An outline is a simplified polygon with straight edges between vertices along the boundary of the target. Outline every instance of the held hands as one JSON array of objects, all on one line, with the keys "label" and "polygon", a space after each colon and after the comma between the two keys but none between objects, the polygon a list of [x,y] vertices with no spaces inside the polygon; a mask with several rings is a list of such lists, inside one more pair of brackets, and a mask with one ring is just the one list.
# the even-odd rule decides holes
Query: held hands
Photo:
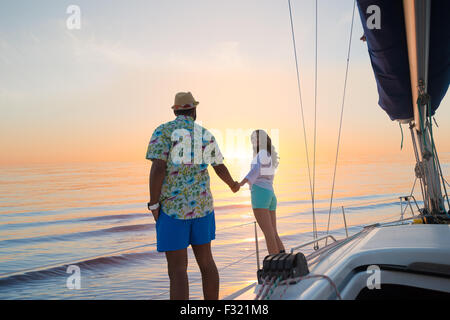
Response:
[{"label": "held hands", "polygon": [[238,192],[240,188],[240,184],[236,181],[234,181],[234,182],[230,187],[230,188],[234,194],[235,193]]},{"label": "held hands", "polygon": [[238,192],[240,189],[240,188],[244,186],[248,181],[247,179],[243,179],[240,183],[236,181],[234,181],[234,182],[230,187],[233,192],[234,193]]}]

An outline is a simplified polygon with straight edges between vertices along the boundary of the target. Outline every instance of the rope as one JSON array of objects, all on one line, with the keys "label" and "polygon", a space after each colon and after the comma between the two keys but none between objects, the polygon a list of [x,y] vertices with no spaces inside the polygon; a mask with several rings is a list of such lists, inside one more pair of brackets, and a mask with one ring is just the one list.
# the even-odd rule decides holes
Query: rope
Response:
[{"label": "rope", "polygon": [[260,297],[267,284],[267,279],[269,277],[267,277],[263,279],[265,280],[264,281],[254,300],[259,300]]},{"label": "rope", "polygon": [[286,281],[284,290],[280,293],[279,300],[285,295],[290,285],[290,281]]},{"label": "rope", "polygon": [[404,138],[403,131],[400,121],[399,124],[399,125],[401,133],[401,151],[403,148],[403,142]]},{"label": "rope", "polygon": [[[268,289],[269,291],[270,289],[273,284],[276,277],[275,276],[271,278],[269,283],[266,286],[262,292],[261,296],[259,297],[264,297],[267,293]],[[258,300],[263,300],[263,298],[262,298]]]},{"label": "rope", "polygon": [[307,161],[308,174],[310,190],[312,200],[313,220],[313,233],[316,233],[315,224],[316,226],[314,207],[314,194],[312,184],[310,164],[308,147],[305,121],[304,116],[304,112],[302,99],[301,86],[300,78],[299,67],[295,37],[294,27],[293,22],[291,2],[292,1],[288,0],[289,11],[291,30],[293,45],[295,62],[297,82],[301,114],[305,147],[305,150]]},{"label": "rope", "polygon": [[273,295],[274,291],[278,286],[282,278],[280,275],[275,281],[273,285],[273,286],[270,287],[269,291],[263,300],[269,300],[272,295]]},{"label": "rope", "polygon": [[253,300],[269,300],[272,296],[276,288],[280,285],[286,286],[280,294],[279,299],[283,297],[287,291],[291,282],[293,281],[297,283],[303,280],[317,278],[321,278],[327,280],[335,291],[335,293],[339,300],[343,300],[336,285],[332,279],[325,275],[309,275],[307,276],[294,278],[281,281],[282,277],[280,275],[278,278],[274,277],[270,278],[270,282],[268,282],[268,277],[264,279],[264,281],[257,294]]},{"label": "rope", "polygon": [[437,128],[439,128],[438,124],[434,116],[433,119],[433,120]]},{"label": "rope", "polygon": [[[335,182],[337,167],[338,157],[339,153],[341,136],[343,119],[344,110],[347,84],[350,58],[352,40],[354,21],[356,1],[354,1],[353,5],[353,9],[351,25],[349,43],[348,48],[346,68],[344,84],[342,104],[341,107],[340,122],[338,134],[338,139],[336,153],[333,176],[332,187],[330,202],[327,229],[327,236],[329,232],[331,213],[332,208],[334,193],[335,186]],[[326,242],[327,244],[327,239]]]}]

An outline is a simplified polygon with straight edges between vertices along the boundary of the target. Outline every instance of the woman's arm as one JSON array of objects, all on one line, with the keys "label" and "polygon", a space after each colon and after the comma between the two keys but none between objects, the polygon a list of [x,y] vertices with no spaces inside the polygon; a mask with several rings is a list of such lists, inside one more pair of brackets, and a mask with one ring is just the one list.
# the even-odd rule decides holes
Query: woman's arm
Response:
[{"label": "woman's arm", "polygon": [[242,181],[241,180],[240,186],[242,186],[246,183],[253,184],[256,180],[260,174],[260,170],[261,166],[260,161],[257,159],[256,158],[256,163],[253,163],[255,162],[255,158],[254,160],[251,166],[251,169]]},{"label": "woman's arm", "polygon": [[248,184],[248,180],[249,179],[245,178],[239,183],[240,187],[244,186],[247,182]]}]

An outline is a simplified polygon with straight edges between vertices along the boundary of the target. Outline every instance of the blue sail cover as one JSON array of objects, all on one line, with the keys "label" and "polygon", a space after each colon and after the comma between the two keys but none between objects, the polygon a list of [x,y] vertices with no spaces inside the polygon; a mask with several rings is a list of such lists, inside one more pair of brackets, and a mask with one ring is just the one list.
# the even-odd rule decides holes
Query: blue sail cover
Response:
[{"label": "blue sail cover", "polygon": [[[358,7],[368,46],[369,55],[376,80],[379,97],[379,104],[387,113],[392,120],[406,120],[414,117],[409,66],[403,5],[401,0],[357,0]],[[431,0],[431,15],[430,36],[428,92],[431,97],[431,110],[433,115],[440,104],[448,89],[450,80],[450,0]],[[381,18],[381,29],[369,29],[367,25],[368,18],[374,14],[370,10],[367,14],[367,8],[372,5],[376,5],[380,8]]]}]

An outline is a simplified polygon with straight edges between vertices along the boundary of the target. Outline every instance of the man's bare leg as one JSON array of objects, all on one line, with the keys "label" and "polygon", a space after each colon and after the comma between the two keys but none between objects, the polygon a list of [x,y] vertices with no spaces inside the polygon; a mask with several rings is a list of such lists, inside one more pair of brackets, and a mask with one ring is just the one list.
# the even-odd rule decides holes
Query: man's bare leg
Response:
[{"label": "man's bare leg", "polygon": [[166,257],[168,265],[168,272],[170,280],[170,300],[189,300],[189,288],[187,272],[188,259],[187,254],[187,249],[180,249],[182,250],[168,251],[166,253]]},{"label": "man's bare leg", "polygon": [[202,280],[204,299],[207,300],[218,300],[219,296],[219,276],[217,268],[212,255],[211,248],[211,243],[200,245],[192,245],[193,250],[202,275]]}]

